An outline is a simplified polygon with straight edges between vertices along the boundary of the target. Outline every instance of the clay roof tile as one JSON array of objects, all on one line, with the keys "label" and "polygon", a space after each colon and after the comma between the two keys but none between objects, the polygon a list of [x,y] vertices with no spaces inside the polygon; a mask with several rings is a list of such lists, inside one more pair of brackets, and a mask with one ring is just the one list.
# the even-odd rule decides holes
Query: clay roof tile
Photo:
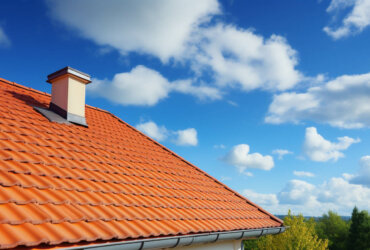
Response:
[{"label": "clay roof tile", "polygon": [[163,146],[151,139],[109,112],[86,105],[86,117],[89,128],[71,124],[60,124],[50,122],[32,107],[47,107],[51,97],[47,94],[0,78],[0,170],[0,248],[8,248],[20,246],[37,246],[43,243],[50,247],[65,243],[72,243],[143,238],[245,229],[282,226],[282,221],[270,214]]}]

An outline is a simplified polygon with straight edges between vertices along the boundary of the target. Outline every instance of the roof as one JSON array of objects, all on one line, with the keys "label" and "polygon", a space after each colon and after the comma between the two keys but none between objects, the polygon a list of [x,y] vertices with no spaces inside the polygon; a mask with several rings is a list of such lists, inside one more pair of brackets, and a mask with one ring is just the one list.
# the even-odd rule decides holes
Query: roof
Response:
[{"label": "roof", "polygon": [[0,248],[10,248],[18,246],[36,246],[51,247],[60,244],[85,244],[93,242],[118,241],[136,239],[247,229],[277,227],[282,226],[282,221],[262,209],[206,173],[110,113],[90,106],[86,106],[86,117],[89,127],[50,122],[33,107],[48,108],[50,100],[50,95],[0,78]]}]

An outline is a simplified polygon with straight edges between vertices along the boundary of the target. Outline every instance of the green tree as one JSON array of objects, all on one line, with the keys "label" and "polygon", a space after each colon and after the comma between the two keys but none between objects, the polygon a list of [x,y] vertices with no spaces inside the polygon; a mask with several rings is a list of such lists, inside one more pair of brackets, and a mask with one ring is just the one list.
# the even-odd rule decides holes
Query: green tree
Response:
[{"label": "green tree", "polygon": [[349,232],[348,243],[348,249],[355,250],[357,250],[370,249],[370,217],[367,211],[362,210],[364,211],[359,212],[356,206],[353,210],[351,220],[351,224]]},{"label": "green tree", "polygon": [[329,249],[336,250],[347,249],[347,241],[349,230],[349,223],[345,222],[336,212],[329,211],[328,214],[324,214],[322,218],[320,218],[316,224],[316,230],[319,238],[324,239],[328,239],[329,243]]},{"label": "green tree", "polygon": [[284,225],[289,227],[285,232],[277,235],[270,235],[264,236],[256,240],[245,241],[245,248],[248,249],[290,250],[296,249],[309,250],[315,249],[316,250],[327,249],[328,245],[328,241],[325,239],[319,239],[316,233],[315,226],[315,221],[312,219],[306,221],[302,215],[296,216],[292,216],[290,210],[287,215],[284,219]]}]

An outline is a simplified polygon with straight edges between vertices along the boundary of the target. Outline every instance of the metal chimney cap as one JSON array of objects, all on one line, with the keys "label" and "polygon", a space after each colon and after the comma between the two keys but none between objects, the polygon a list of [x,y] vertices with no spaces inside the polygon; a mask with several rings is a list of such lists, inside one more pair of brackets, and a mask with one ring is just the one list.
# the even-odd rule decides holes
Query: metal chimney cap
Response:
[{"label": "metal chimney cap", "polygon": [[85,83],[87,84],[91,82],[91,78],[89,74],[84,73],[68,66],[66,67],[61,69],[47,76],[48,78],[47,82],[52,84],[52,80],[61,76],[69,74],[80,79]]}]

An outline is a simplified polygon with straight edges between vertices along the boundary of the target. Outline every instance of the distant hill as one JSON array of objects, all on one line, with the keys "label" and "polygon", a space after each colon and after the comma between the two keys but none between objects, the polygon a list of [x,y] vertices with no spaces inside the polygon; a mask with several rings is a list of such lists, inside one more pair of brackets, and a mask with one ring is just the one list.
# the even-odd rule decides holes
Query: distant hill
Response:
[{"label": "distant hill", "polygon": [[[316,216],[305,216],[303,217],[307,219],[314,218],[315,221],[319,220],[322,216],[314,217]],[[341,216],[342,220],[347,221],[349,221],[351,218],[351,216]],[[284,219],[287,215],[274,215],[280,219]]]}]

